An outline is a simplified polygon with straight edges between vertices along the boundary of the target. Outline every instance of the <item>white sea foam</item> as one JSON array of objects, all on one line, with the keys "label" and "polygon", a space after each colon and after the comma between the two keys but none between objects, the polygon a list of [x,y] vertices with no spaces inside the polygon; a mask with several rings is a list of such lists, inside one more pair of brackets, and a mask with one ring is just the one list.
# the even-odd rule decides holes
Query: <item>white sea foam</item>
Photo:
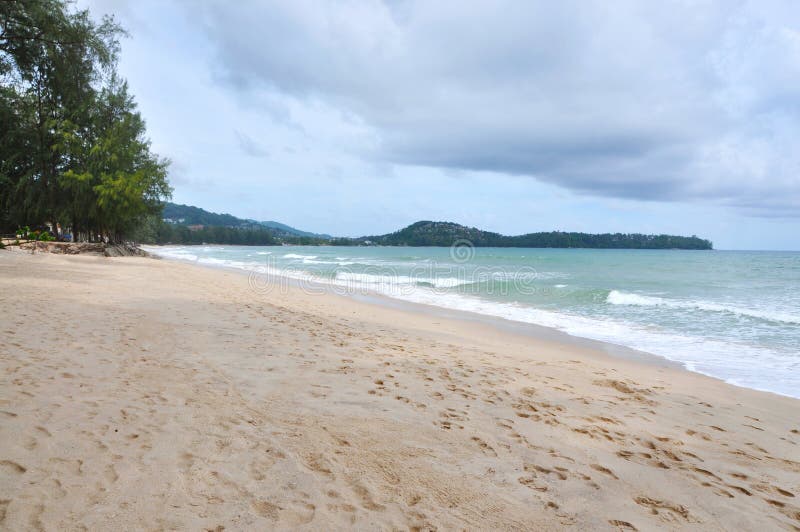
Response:
[{"label": "white sea foam", "polygon": [[[371,285],[375,291],[384,295],[412,302],[469,312],[558,329],[571,335],[617,344],[661,356],[684,365],[687,369],[722,379],[735,384],[796,397],[800,396],[800,381],[787,376],[795,375],[800,365],[800,357],[793,362],[783,355],[768,349],[733,341],[729,342],[696,337],[610,319],[597,319],[560,312],[538,309],[520,304],[492,301],[457,293],[437,291],[418,284],[420,279],[360,274],[351,275],[340,272],[333,284],[345,279]],[[754,363],[763,368],[761,373],[753,372]],[[622,299],[628,301],[642,301],[636,298],[627,299],[623,294]],[[650,298],[639,296],[645,301],[650,305]],[[779,374],[781,379],[774,379]]]},{"label": "white sea foam", "polygon": [[[229,260],[211,256],[219,248],[188,248],[177,245],[146,249],[167,258],[196,262],[211,266],[235,268],[270,275],[277,275],[307,282],[322,283],[341,288],[345,294],[358,289],[408,301],[550,327],[578,336],[626,346],[658,355],[683,364],[687,369],[717,377],[735,384],[800,397],[800,353],[789,353],[758,345],[758,341],[749,342],[744,332],[722,339],[700,337],[700,333],[692,334],[663,329],[658,326],[630,322],[626,318],[590,317],[565,311],[544,310],[516,303],[495,301],[446,290],[469,283],[456,277],[429,275],[395,275],[337,270],[334,277],[324,277],[301,269],[303,264],[329,264],[334,266],[356,261],[360,264],[373,263],[385,267],[389,261],[364,257],[325,257],[319,260],[317,255],[290,253],[281,257],[294,260],[287,269],[265,264],[255,259]],[[701,311],[716,313],[705,319],[723,320],[727,314],[794,324],[800,323],[800,317],[793,314],[723,304],[718,302],[683,300],[611,289],[603,300],[608,304],[635,307],[673,309],[683,312]],[[565,288],[566,284],[557,284],[555,288]],[[401,263],[408,268],[412,263]]]},{"label": "white sea foam", "polygon": [[356,262],[348,261],[338,261],[324,260],[320,260],[309,258],[303,258],[302,261],[305,264],[315,264],[328,265],[347,266],[357,264]]},{"label": "white sea foam", "polygon": [[197,261],[198,256],[192,253],[187,249],[179,247],[160,247],[142,246],[142,249],[156,255],[168,258],[191,261]]},{"label": "white sea foam", "polygon": [[472,282],[461,279],[446,277],[414,277],[398,275],[381,275],[343,271],[336,271],[336,279],[339,281],[369,285],[394,286],[411,286],[423,284],[436,288],[450,288],[470,284]]},{"label": "white sea foam", "polygon": [[615,290],[611,290],[606,299],[608,303],[619,305],[632,305],[653,306],[665,303],[661,298],[638,295],[638,294],[627,293]]},{"label": "white sea foam", "polygon": [[210,265],[228,267],[247,270],[251,269],[253,265],[249,262],[245,262],[232,260],[219,259],[211,257],[202,257],[197,260],[198,263]]},{"label": "white sea foam", "polygon": [[[519,322],[528,323],[554,328],[575,336],[597,340],[632,348],[657,355],[681,364],[689,370],[719,378],[735,384],[800,398],[800,379],[794,376],[800,367],[800,356],[793,362],[784,356],[769,349],[733,342],[719,341],[641,327],[633,324],[607,319],[595,319],[508,303],[495,302],[455,293],[435,293],[430,290],[418,289],[408,293],[383,292],[384,294],[414,302],[497,317]],[[753,365],[761,366],[762,372],[753,372]]]},{"label": "white sea foam", "polygon": [[747,309],[735,306],[731,306],[702,301],[684,301],[624,292],[616,290],[611,290],[606,299],[608,303],[616,305],[649,306],[659,306],[679,309],[698,310],[713,312],[724,312],[752,318],[795,324],[800,324],[800,316],[795,316],[790,314],[773,311],[763,311],[756,309]]}]

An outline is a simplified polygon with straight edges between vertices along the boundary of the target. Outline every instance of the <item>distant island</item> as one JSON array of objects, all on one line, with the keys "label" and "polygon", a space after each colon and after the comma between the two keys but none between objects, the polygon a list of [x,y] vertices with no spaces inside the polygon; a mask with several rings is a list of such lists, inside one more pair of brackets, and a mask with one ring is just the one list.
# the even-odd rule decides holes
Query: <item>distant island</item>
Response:
[{"label": "distant island", "polygon": [[353,245],[362,245],[368,242],[375,245],[398,246],[450,246],[457,241],[466,240],[476,247],[564,248],[637,249],[682,249],[703,250],[714,249],[710,241],[693,236],[689,237],[668,235],[626,234],[594,234],[556,231],[532,233],[515,236],[508,236],[448,222],[420,221],[396,232],[384,235],[349,239]]},{"label": "distant island", "polygon": [[242,219],[229,214],[216,214],[197,207],[168,203],[164,204],[162,218],[153,222],[140,234],[140,240],[146,243],[171,244],[280,245],[284,244],[350,246],[437,246],[448,247],[459,241],[468,241],[476,247],[572,248],[623,249],[672,249],[705,250],[713,249],[712,241],[695,236],[651,235],[634,233],[594,234],[556,231],[532,233],[515,236],[507,236],[450,222],[420,221],[393,233],[355,238],[339,237],[305,231],[277,222]]}]

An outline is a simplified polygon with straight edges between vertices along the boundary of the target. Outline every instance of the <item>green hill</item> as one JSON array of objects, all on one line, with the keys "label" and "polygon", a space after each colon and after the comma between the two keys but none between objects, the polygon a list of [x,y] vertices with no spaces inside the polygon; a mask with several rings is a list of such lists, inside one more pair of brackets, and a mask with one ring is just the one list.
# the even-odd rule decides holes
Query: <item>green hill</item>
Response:
[{"label": "green hill", "polygon": [[333,236],[326,234],[319,234],[300,230],[282,223],[274,221],[262,221],[257,223],[264,227],[270,228],[290,234],[298,236],[325,239],[331,239]]},{"label": "green hill", "polygon": [[244,227],[250,225],[244,220],[229,214],[220,214],[210,212],[198,207],[167,202],[164,206],[162,214],[162,218],[165,222],[180,225],[202,225],[232,227]]},{"label": "green hill", "polygon": [[314,233],[297,229],[282,223],[274,221],[260,221],[239,218],[227,213],[222,214],[210,212],[198,207],[167,202],[164,206],[162,218],[166,223],[185,226],[193,225],[214,226],[242,229],[268,229],[277,237],[292,237],[296,236],[320,239],[331,239],[330,235]]},{"label": "green hill", "polygon": [[333,242],[337,244],[402,246],[450,246],[460,240],[465,240],[478,247],[585,248],[616,249],[680,249],[703,250],[714,249],[710,241],[693,236],[689,237],[670,235],[650,235],[634,233],[596,234],[557,231],[532,233],[515,236],[507,236],[449,222],[420,221],[393,233],[375,236],[368,236],[355,239],[338,239]]}]

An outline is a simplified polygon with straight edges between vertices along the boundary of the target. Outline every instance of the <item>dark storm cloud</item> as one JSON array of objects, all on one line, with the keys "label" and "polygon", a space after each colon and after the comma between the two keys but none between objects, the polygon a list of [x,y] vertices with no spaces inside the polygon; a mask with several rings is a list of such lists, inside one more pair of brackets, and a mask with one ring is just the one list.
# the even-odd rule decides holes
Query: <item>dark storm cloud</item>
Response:
[{"label": "dark storm cloud", "polygon": [[234,11],[225,2],[205,3],[194,11],[214,44],[216,77],[257,102],[266,94],[280,94],[302,100],[317,101],[358,118],[377,135],[378,143],[361,155],[391,163],[520,174],[592,195],[659,200],[698,199],[728,204],[758,215],[800,212],[800,124],[800,12],[794,2],[676,1],[655,3],[631,2],[406,2],[274,2],[238,4]]}]

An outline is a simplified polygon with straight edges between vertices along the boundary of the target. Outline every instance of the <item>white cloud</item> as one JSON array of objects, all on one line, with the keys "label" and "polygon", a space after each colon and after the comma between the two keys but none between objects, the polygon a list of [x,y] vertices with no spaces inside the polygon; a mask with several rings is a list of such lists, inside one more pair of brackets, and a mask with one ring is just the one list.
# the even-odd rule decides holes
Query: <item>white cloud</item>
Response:
[{"label": "white cloud", "polygon": [[189,6],[212,42],[215,55],[212,66],[218,79],[253,101],[277,95],[316,103],[354,117],[377,141],[360,143],[362,157],[393,163],[529,175],[585,194],[645,199],[699,199],[744,207],[752,212],[792,214],[800,205],[800,151],[794,147],[800,134],[800,47],[798,13],[795,2],[670,1],[657,4],[634,1],[526,2],[408,2],[270,2],[248,3],[207,2]]}]

